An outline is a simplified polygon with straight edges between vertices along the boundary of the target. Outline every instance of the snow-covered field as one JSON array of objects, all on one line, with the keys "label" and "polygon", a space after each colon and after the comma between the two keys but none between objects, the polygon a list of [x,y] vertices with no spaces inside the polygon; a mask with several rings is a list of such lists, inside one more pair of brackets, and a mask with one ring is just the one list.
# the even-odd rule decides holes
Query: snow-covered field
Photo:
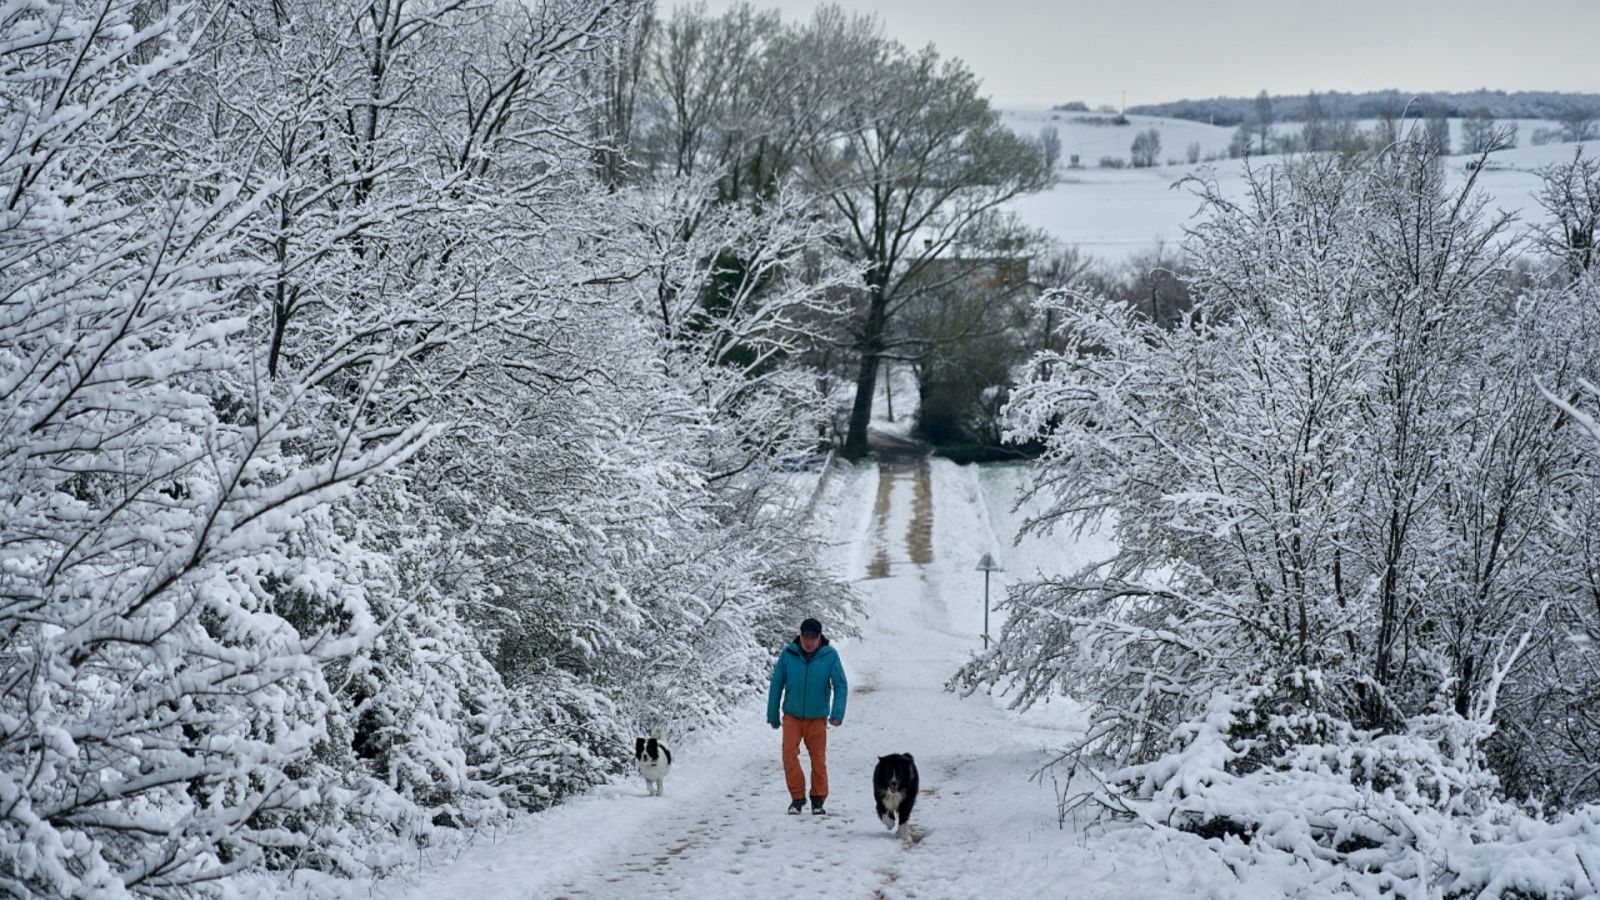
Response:
[{"label": "snow-covered field", "polygon": [[[1179,183],[1190,176],[1215,177],[1225,196],[1242,197],[1245,182],[1241,161],[1225,158],[1234,128],[1169,118],[1131,115],[1127,126],[1093,125],[1080,121],[1087,114],[1030,110],[1002,110],[1002,122],[1020,134],[1034,136],[1045,126],[1057,127],[1062,143],[1058,182],[1051,190],[1017,199],[1011,207],[1026,223],[1113,264],[1161,245],[1176,247],[1201,208],[1192,187]],[[1571,159],[1577,144],[1561,143],[1532,146],[1529,138],[1535,128],[1554,126],[1544,120],[1517,120],[1520,146],[1493,154],[1493,168],[1482,172],[1478,182],[1491,207],[1515,213],[1523,226],[1538,222],[1544,214],[1534,197],[1540,186],[1539,168]],[[1208,163],[1164,165],[1143,169],[1097,168],[1101,156],[1128,158],[1133,136],[1152,127],[1161,134],[1161,161],[1184,160],[1190,143],[1199,143],[1202,157],[1221,156]],[[1457,184],[1469,177],[1465,167],[1474,156],[1449,156],[1447,166]],[[1254,157],[1251,164],[1260,168],[1282,161],[1278,155]],[[1586,158],[1600,154],[1600,140],[1583,144]],[[1452,120],[1453,142],[1461,144],[1461,122]],[[1073,154],[1078,154],[1082,168],[1068,168]],[[1279,130],[1298,128],[1296,123],[1279,126]]]}]

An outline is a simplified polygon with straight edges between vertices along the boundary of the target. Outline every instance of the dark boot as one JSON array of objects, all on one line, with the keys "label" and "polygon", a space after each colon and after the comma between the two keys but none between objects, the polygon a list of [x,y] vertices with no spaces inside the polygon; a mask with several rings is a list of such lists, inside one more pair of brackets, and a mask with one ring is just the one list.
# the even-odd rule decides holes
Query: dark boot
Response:
[{"label": "dark boot", "polygon": [[[826,813],[823,805],[826,798],[817,796],[810,796],[811,808],[812,815],[825,815]],[[797,807],[800,801],[796,801]]]},{"label": "dark boot", "polygon": [[797,815],[801,813],[804,805],[804,799],[794,799],[789,806],[787,810],[787,814],[792,815]]}]

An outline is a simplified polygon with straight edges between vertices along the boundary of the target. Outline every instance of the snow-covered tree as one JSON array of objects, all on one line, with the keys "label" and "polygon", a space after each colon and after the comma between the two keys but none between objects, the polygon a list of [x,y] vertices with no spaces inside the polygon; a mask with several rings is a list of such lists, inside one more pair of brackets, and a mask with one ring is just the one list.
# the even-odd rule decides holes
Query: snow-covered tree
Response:
[{"label": "snow-covered tree", "polygon": [[992,227],[1003,204],[1017,196],[1044,188],[1052,178],[1036,145],[1002,127],[970,71],[958,61],[942,59],[931,47],[912,53],[893,41],[880,41],[841,99],[848,118],[837,142],[814,149],[806,167],[813,186],[829,198],[844,229],[838,252],[864,268],[865,299],[854,327],[859,364],[844,451],[857,457],[867,453],[866,432],[881,361],[892,340],[891,326],[897,313],[916,299],[937,259],[954,257]]},{"label": "snow-covered tree", "polygon": [[1153,127],[1137,133],[1130,147],[1130,157],[1131,163],[1135,168],[1152,167],[1159,164],[1161,145],[1159,130]]},{"label": "snow-covered tree", "polygon": [[1024,583],[1010,600],[1012,615],[997,648],[965,669],[965,684],[1014,684],[1020,705],[1059,689],[1091,698],[1099,711],[1091,739],[1121,762],[1145,761],[1165,751],[1173,727],[1202,714],[1215,695],[1259,690],[1253,702],[1319,710],[1364,727],[1394,728],[1427,711],[1445,711],[1489,727],[1503,719],[1496,696],[1521,636],[1546,632],[1545,604],[1578,574],[1571,536],[1548,527],[1590,476],[1532,382],[1535,374],[1565,386],[1589,374],[1596,356],[1589,310],[1531,299],[1514,308],[1499,285],[1509,259],[1503,217],[1489,218],[1467,188],[1448,189],[1429,149],[1406,143],[1363,170],[1320,159],[1256,175],[1243,205],[1206,190],[1213,216],[1194,236],[1197,313],[1186,327],[1163,332],[1116,308],[1064,306],[1068,350],[1040,358],[1036,381],[1018,389],[1011,407],[1012,435],[1048,446],[1035,491],[1053,504],[1035,530],[1112,521],[1121,549],[1117,557],[1072,578]]},{"label": "snow-covered tree", "polygon": [[[1516,295],[1506,275],[1514,248],[1504,215],[1488,216],[1471,186],[1449,187],[1430,143],[1403,141],[1360,169],[1319,157],[1253,174],[1242,203],[1201,185],[1211,216],[1192,236],[1195,312],[1182,327],[1163,331],[1119,306],[1058,302],[1067,350],[1037,357],[1036,377],[1013,393],[1010,436],[1046,444],[1033,493],[1050,504],[1032,531],[1110,525],[1120,550],[1071,577],[1024,582],[1012,589],[1001,641],[961,670],[958,686],[1012,690],[1019,707],[1058,691],[1086,698],[1094,710],[1088,734],[1066,755],[1100,772],[1101,783],[1078,796],[1152,825],[1247,839],[1255,857],[1283,853],[1308,862],[1317,878],[1359,892],[1423,883],[1452,892],[1493,891],[1507,865],[1542,866],[1546,837],[1590,827],[1592,806],[1550,823],[1533,821],[1504,795],[1536,796],[1557,810],[1593,798],[1594,718],[1577,702],[1595,669],[1593,540],[1595,463],[1577,404],[1600,361],[1600,315],[1591,291],[1557,288]],[[1579,866],[1552,863],[1536,883],[1556,894],[1594,884]]]},{"label": "snow-covered tree", "polygon": [[1547,213],[1536,234],[1536,240],[1546,253],[1561,261],[1567,273],[1575,279],[1594,267],[1600,248],[1600,159],[1585,159],[1580,146],[1570,162],[1551,165],[1542,171],[1542,187],[1536,198]]},{"label": "snow-covered tree", "polygon": [[[713,209],[687,184],[626,191],[594,163],[609,98],[597,96],[593,75],[640,34],[639,5],[601,0],[154,5],[112,2],[28,4],[0,12],[0,55],[5,59],[0,265],[0,630],[0,884],[16,896],[174,896],[219,889],[231,874],[270,868],[348,874],[386,869],[441,828],[474,826],[610,776],[640,727],[688,728],[723,715],[764,670],[780,630],[804,610],[836,615],[851,603],[848,588],[817,575],[810,536],[764,461],[814,440],[816,399],[796,358],[844,273],[813,262],[823,232],[811,209],[778,190],[763,209]],[[644,697],[639,683],[673,684],[675,690]]]},{"label": "snow-covered tree", "polygon": [[[0,229],[0,355],[3,380],[0,607],[0,684],[0,883],[19,896],[113,896],[176,893],[308,845],[312,834],[292,827],[327,781],[314,755],[336,736],[337,710],[324,670],[369,646],[383,626],[368,603],[367,550],[332,529],[326,505],[395,470],[430,434],[420,421],[375,434],[373,410],[359,403],[322,411],[316,428],[305,427],[328,364],[343,361],[346,391],[369,399],[389,391],[408,342],[391,342],[353,359],[333,354],[299,378],[272,379],[264,348],[252,344],[252,303],[267,275],[245,250],[250,234],[285,190],[281,180],[249,180],[216,159],[167,156],[151,137],[185,101],[178,86],[203,36],[206,18],[194,7],[108,2],[24,5],[0,12],[0,49],[8,76],[0,173],[7,199]],[[330,615],[297,629],[277,590],[283,584],[322,604]]]}]

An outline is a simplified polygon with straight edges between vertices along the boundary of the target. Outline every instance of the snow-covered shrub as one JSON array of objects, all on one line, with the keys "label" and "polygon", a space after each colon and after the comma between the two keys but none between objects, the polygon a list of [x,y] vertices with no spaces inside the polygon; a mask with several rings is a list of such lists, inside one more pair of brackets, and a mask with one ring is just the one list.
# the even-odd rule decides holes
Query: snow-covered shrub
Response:
[{"label": "snow-covered shrub", "polygon": [[1308,886],[1365,897],[1585,896],[1600,888],[1600,809],[1590,806],[1547,821],[1499,798],[1501,788],[1478,752],[1485,726],[1447,712],[1414,717],[1395,732],[1364,731],[1285,697],[1281,687],[1215,695],[1202,716],[1173,731],[1169,753],[1111,773],[1105,786],[1085,798],[1158,829],[1176,828],[1224,844],[1235,841],[1248,847],[1230,854],[1257,863],[1293,862]]},{"label": "snow-covered shrub", "polygon": [[[1549,808],[1563,808],[1600,801],[1600,706],[1594,701],[1600,694],[1600,592],[1600,480],[1593,480],[1572,493],[1566,506],[1554,512],[1552,527],[1566,539],[1571,557],[1562,574],[1562,591],[1552,598],[1548,611],[1550,627],[1528,653],[1529,661],[1502,689],[1500,706],[1504,713],[1499,731],[1489,740],[1490,755],[1505,782],[1520,794],[1541,797]],[[1600,390],[1592,379],[1582,379],[1557,394],[1545,380],[1540,383],[1558,418],[1579,444],[1579,454],[1600,460]],[[1566,293],[1572,303],[1591,310],[1600,309],[1600,284],[1592,272],[1582,274]],[[1567,328],[1598,327],[1592,314]]]}]

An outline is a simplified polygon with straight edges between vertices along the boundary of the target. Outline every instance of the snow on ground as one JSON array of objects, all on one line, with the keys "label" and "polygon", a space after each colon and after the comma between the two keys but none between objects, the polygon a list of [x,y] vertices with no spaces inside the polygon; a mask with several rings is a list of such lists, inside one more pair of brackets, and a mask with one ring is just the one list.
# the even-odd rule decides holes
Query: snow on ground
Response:
[{"label": "snow on ground", "polygon": [[1033,137],[1046,127],[1055,127],[1061,140],[1061,167],[1067,166],[1072,155],[1077,155],[1084,167],[1094,167],[1102,156],[1118,157],[1127,161],[1134,135],[1151,128],[1157,129],[1161,137],[1160,159],[1184,159],[1190,142],[1200,144],[1201,156],[1226,156],[1235,129],[1182,119],[1141,115],[1128,115],[1128,125],[1105,124],[1115,113],[1092,113],[1043,110],[1001,109],[1001,122],[1016,133]]},{"label": "snow on ground", "polygon": [[1009,206],[1027,226],[1041,229],[1068,246],[1075,246],[1094,257],[1117,264],[1135,255],[1163,246],[1174,249],[1200,210],[1201,202],[1190,187],[1177,184],[1190,173],[1161,167],[1145,169],[1084,169],[1064,174],[1050,190],[1014,199]]},{"label": "snow on ground", "polygon": [[[1090,828],[1059,815],[1057,778],[1036,773],[1081,726],[1081,712],[1072,702],[1050,704],[1021,715],[1004,710],[1003,700],[979,695],[964,699],[942,689],[946,680],[980,643],[983,580],[973,567],[982,552],[997,553],[1013,572],[1041,564],[1065,571],[1106,550],[1104,541],[1009,546],[1016,520],[1007,495],[1026,474],[1020,467],[960,467],[943,460],[910,461],[841,468],[831,480],[818,512],[821,524],[842,536],[829,561],[847,571],[866,601],[859,637],[836,642],[852,681],[846,722],[830,734],[830,816],[787,816],[777,736],[764,722],[764,696],[752,695],[734,727],[679,744],[663,797],[651,798],[637,777],[606,785],[499,834],[486,834],[451,855],[439,854],[404,879],[371,885],[370,895],[403,900],[686,897],[702,900],[756,897],[911,898],[1281,897],[1281,880],[1252,877],[1240,884],[1218,855],[1195,841],[1156,840],[1147,830],[1126,827]],[[912,818],[913,838],[903,844],[875,818],[869,778],[876,755],[913,752],[922,774],[923,792]]]},{"label": "snow on ground", "polygon": [[912,365],[884,359],[874,396],[871,429],[902,440],[910,440],[920,402],[919,388]]},{"label": "snow on ground", "polygon": [[[1130,115],[1128,126],[1086,124],[1085,117],[1107,119],[1107,115],[1052,111],[1000,110],[1003,123],[1021,135],[1036,136],[1043,126],[1057,127],[1063,150],[1056,186],[1047,191],[1018,198],[1009,207],[1026,223],[1108,262],[1117,263],[1160,246],[1177,247],[1201,208],[1192,186],[1179,184],[1189,176],[1214,177],[1225,197],[1243,198],[1245,182],[1241,161],[1224,158],[1235,128],[1169,118]],[[1544,166],[1571,160],[1577,144],[1559,143],[1531,146],[1531,135],[1536,128],[1550,128],[1555,124],[1544,120],[1516,120],[1520,146],[1491,155],[1491,168],[1481,173],[1477,183],[1492,208],[1517,214],[1519,231],[1542,220],[1545,214],[1535,197],[1542,184],[1537,171]],[[1144,169],[1097,168],[1102,155],[1128,159],[1134,135],[1153,127],[1161,134],[1161,161],[1185,160],[1189,143],[1199,143],[1202,156],[1223,156],[1208,163],[1163,165]],[[1454,183],[1459,187],[1469,175],[1465,166],[1476,157],[1456,154],[1445,161]],[[1258,169],[1282,162],[1281,155],[1255,156],[1250,163]],[[1600,140],[1583,144],[1587,159],[1600,155]],[[1451,120],[1454,146],[1462,145],[1461,120]],[[1299,129],[1299,123],[1287,123],[1276,128],[1281,132]],[[1067,168],[1073,153],[1078,155],[1082,168]],[[1356,125],[1369,130],[1374,123],[1365,120]]]}]

